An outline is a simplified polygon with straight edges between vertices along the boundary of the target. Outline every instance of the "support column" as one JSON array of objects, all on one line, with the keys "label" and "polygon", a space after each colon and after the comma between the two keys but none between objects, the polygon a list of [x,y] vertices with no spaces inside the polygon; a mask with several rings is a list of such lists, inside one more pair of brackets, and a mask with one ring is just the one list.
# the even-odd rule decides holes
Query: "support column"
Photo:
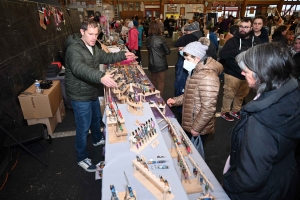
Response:
[{"label": "support column", "polygon": [[240,16],[241,18],[245,16],[246,7],[248,4],[248,0],[244,0],[241,7]]}]

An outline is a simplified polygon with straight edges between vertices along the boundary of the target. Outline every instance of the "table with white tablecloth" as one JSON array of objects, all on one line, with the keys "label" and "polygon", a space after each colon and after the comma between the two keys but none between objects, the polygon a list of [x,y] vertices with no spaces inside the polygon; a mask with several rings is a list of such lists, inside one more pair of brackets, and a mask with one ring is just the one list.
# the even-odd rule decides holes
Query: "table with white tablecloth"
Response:
[{"label": "table with white tablecloth", "polygon": [[[136,120],[142,123],[152,118],[154,121],[158,136],[151,143],[155,141],[159,143],[154,149],[150,144],[147,146],[138,154],[130,150],[129,135],[128,133],[127,141],[110,144],[108,139],[106,139],[105,150],[105,166],[103,170],[102,191],[102,199],[109,200],[111,196],[110,185],[114,185],[117,192],[121,192],[125,191],[127,182],[123,172],[127,173],[128,181],[132,188],[136,193],[137,200],[153,200],[155,198],[151,192],[133,176],[133,166],[132,161],[136,160],[136,156],[144,156],[148,162],[150,159],[157,160],[157,156],[165,156],[166,163],[164,164],[169,166],[169,169],[153,169],[149,163],[149,170],[159,178],[160,175],[167,179],[172,189],[173,199],[178,199],[182,200],[189,199],[195,199],[201,195],[199,193],[187,195],[181,183],[181,171],[178,166],[177,159],[171,157],[169,150],[172,144],[167,128],[166,128],[161,131],[159,130],[166,125],[166,121],[162,121],[158,124],[148,103],[143,103],[144,108],[143,112],[143,116],[136,116],[128,112],[126,104],[119,104],[118,106],[122,113],[126,121],[125,124],[125,128],[129,131],[133,131],[138,128],[135,124]],[[229,199],[219,183],[195,148],[192,146],[192,153],[190,155],[198,165],[202,171],[209,180],[213,186],[213,190],[209,190],[208,192],[214,195],[218,199],[224,200]],[[175,118],[169,118],[175,127],[179,128],[179,124]],[[108,120],[105,115],[103,120]],[[186,157],[187,164],[189,162]],[[190,164],[189,167],[193,167]],[[203,192],[204,191],[204,184],[203,187]]]}]

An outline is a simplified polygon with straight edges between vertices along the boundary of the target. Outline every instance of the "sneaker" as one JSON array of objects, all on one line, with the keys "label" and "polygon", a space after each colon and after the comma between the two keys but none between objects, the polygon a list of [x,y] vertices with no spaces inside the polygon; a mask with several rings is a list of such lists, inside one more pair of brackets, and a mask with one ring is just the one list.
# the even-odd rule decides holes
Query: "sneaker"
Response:
[{"label": "sneaker", "polygon": [[221,117],[225,119],[227,121],[234,121],[234,118],[228,113],[230,112],[224,112],[226,113],[221,113]]},{"label": "sneaker", "polygon": [[105,140],[103,138],[98,142],[94,144],[93,142],[93,146],[97,146],[105,144]]},{"label": "sneaker", "polygon": [[96,166],[92,164],[90,159],[87,158],[83,160],[78,163],[79,167],[80,166],[88,172],[95,172],[96,170]]},{"label": "sneaker", "polygon": [[229,114],[237,119],[240,119],[240,112],[232,112],[232,110]]}]

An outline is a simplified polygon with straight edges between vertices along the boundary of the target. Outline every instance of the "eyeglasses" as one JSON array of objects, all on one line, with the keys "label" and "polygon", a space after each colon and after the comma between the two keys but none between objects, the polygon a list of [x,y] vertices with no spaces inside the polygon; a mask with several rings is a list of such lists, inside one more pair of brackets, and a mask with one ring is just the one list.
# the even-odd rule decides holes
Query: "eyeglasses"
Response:
[{"label": "eyeglasses", "polygon": [[248,29],[252,27],[244,26],[239,26],[240,29]]}]

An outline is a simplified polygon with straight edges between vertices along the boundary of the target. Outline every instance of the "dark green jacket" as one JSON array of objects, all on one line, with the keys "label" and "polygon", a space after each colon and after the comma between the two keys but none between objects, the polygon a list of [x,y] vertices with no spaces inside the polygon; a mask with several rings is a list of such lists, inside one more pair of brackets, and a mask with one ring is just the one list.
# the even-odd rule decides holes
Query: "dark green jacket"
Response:
[{"label": "dark green jacket", "polygon": [[94,100],[98,98],[100,80],[106,73],[99,71],[99,63],[110,64],[118,62],[126,59],[125,52],[113,53],[107,53],[100,49],[96,46],[93,47],[93,51],[94,55],[92,55],[84,43],[81,39],[81,34],[75,34],[68,37],[66,41],[66,45],[67,49],[65,59],[65,78],[66,90],[68,98],[72,100],[81,101],[85,101]]}]

